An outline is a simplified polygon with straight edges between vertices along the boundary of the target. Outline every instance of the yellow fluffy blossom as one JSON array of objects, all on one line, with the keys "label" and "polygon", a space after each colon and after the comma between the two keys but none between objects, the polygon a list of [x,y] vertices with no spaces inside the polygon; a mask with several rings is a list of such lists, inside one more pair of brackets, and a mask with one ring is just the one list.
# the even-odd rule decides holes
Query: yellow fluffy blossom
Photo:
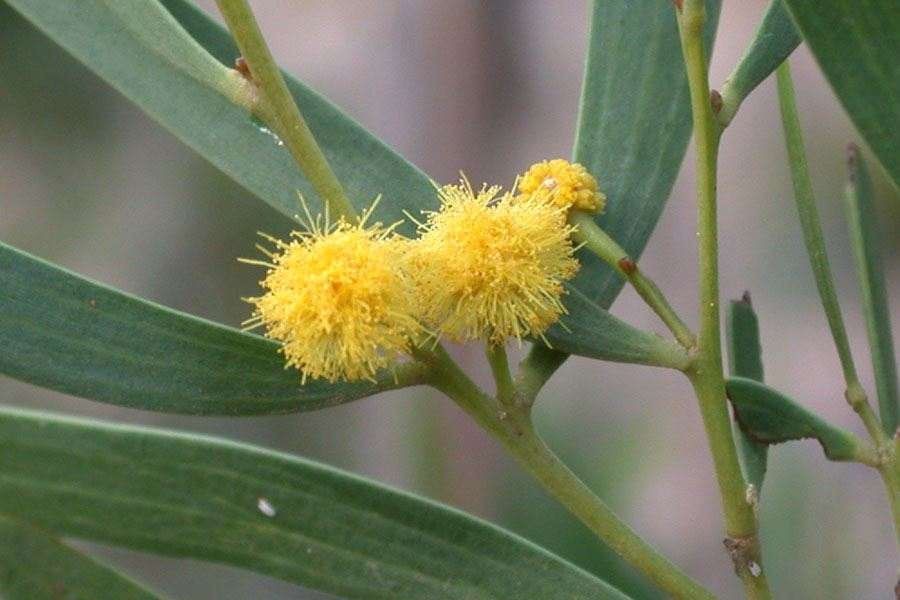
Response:
[{"label": "yellow fluffy blossom", "polygon": [[598,189],[597,181],[581,164],[569,162],[561,158],[534,164],[520,177],[517,187],[520,195],[517,199],[530,198],[545,199],[560,207],[580,209],[591,212],[602,212],[607,198]]},{"label": "yellow fluffy blossom", "polygon": [[268,238],[275,246],[274,252],[265,251],[270,262],[244,261],[267,266],[267,273],[260,286],[265,290],[263,296],[246,299],[255,306],[254,316],[246,323],[251,327],[264,326],[267,337],[280,341],[287,364],[300,369],[304,384],[308,377],[324,378],[330,381],[372,379],[377,370],[389,366],[399,355],[407,352],[412,344],[411,339],[421,328],[410,312],[413,301],[412,281],[399,269],[404,246],[409,243],[378,224],[367,228],[364,218],[359,225],[350,225],[342,221],[333,226],[310,218],[305,232],[293,232],[289,242]]},{"label": "yellow fluffy blossom", "polygon": [[427,324],[453,340],[486,339],[498,344],[510,337],[540,335],[565,312],[561,300],[564,282],[574,276],[579,267],[570,238],[572,230],[565,222],[565,209],[543,202],[516,202],[509,193],[498,198],[499,187],[483,187],[477,194],[464,178],[460,185],[446,186],[438,190],[443,204],[440,211],[429,213],[426,222],[420,225],[421,237],[413,244],[409,255],[410,269],[417,281],[422,313]]}]

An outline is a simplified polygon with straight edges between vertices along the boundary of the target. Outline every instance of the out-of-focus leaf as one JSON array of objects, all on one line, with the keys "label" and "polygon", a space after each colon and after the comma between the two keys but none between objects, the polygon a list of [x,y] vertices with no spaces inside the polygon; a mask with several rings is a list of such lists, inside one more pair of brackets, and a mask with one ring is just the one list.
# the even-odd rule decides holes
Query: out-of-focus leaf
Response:
[{"label": "out-of-focus leaf", "polygon": [[[745,293],[743,299],[729,302],[726,323],[726,331],[729,367],[731,376],[742,377],[762,382],[764,378],[758,323],[757,317],[751,303],[749,293]],[[766,471],[768,446],[751,438],[740,427],[736,426],[737,449],[746,480],[754,486],[758,493],[761,489]]]},{"label": "out-of-focus leaf", "polygon": [[855,367],[825,244],[824,236],[811,180],[789,63],[785,61],[777,69],[776,78],[781,116],[794,192],[794,199],[810,264],[827,321],[837,352],[845,382],[849,388],[857,378]]},{"label": "out-of-focus leaf", "polygon": [[737,66],[722,86],[721,91],[723,102],[723,108],[718,117],[720,121],[726,124],[731,121],[741,102],[790,55],[801,42],[802,38],[784,4],[784,0],[772,0],[754,36],[753,40]]},{"label": "out-of-focus leaf", "polygon": [[45,532],[22,522],[0,515],[0,596],[6,600],[95,600],[101,598],[120,600],[152,600],[158,597],[124,576],[60,542]]},{"label": "out-of-focus leaf", "polygon": [[900,186],[900,58],[900,9],[896,0],[785,0],[803,36],[841,102],[856,126],[895,183]]},{"label": "out-of-focus leaf", "polygon": [[[597,221],[635,260],[640,256],[658,220],[680,167],[691,132],[691,114],[689,93],[674,10],[672,3],[656,0],[598,0],[593,3],[591,30],[574,155],[597,179],[608,200],[605,211]],[[580,258],[584,265],[574,285],[601,307],[608,308],[623,286],[624,280],[617,272],[592,255],[582,251]],[[708,18],[705,39],[707,49],[711,49],[718,17],[719,1],[707,0]],[[566,334],[557,332],[550,338],[555,347],[566,350]]]},{"label": "out-of-focus leaf", "polygon": [[627,597],[601,581],[518,537],[462,513],[302,459],[227,441],[142,428],[114,426],[14,409],[0,409],[0,512],[28,520],[61,535],[84,538],[172,556],[192,557],[231,564],[346,597],[372,599],[572,598],[621,600]]},{"label": "out-of-focus leaf", "polygon": [[849,179],[845,196],[848,223],[857,269],[877,390],[880,417],[886,433],[892,437],[897,428],[899,407],[897,372],[888,299],[881,256],[879,234],[875,211],[872,184],[861,154],[856,146],[850,146],[848,159]]},{"label": "out-of-focus leaf", "polygon": [[[236,73],[221,63],[217,58],[230,65],[237,56],[226,32],[187,2],[171,0],[166,3],[203,43],[215,47],[211,55],[182,28],[177,21],[157,0],[81,0],[72,3],[53,0],[6,0],[36,26],[227,175],[290,218],[298,212],[297,190],[313,201],[316,197],[284,147],[231,97]],[[354,204],[359,207],[368,206],[378,193],[386,196],[375,214],[389,223],[403,218],[403,209],[414,212],[423,207],[434,208],[435,194],[427,177],[313,91],[292,79],[289,84],[311,128]]]},{"label": "out-of-focus leaf", "polygon": [[391,373],[384,373],[377,383],[352,384],[311,381],[301,387],[298,371],[287,370],[274,342],[159,306],[90,281],[0,243],[0,372],[27,382],[99,401],[148,410],[193,414],[244,415],[306,411],[347,402],[398,386]]},{"label": "out-of-focus leaf", "polygon": [[776,444],[788,441],[810,438],[818,441],[829,459],[837,461],[850,461],[858,459],[862,451],[858,437],[848,432],[832,425],[779,392],[761,383],[741,377],[731,377],[726,384],[726,389],[740,427],[751,439],[764,444]]},{"label": "out-of-focus leaf", "polygon": [[684,368],[689,360],[685,352],[680,346],[657,335],[637,329],[613,316],[590,300],[578,290],[570,286],[566,304],[570,314],[565,316],[547,332],[548,338],[557,339],[564,336],[566,340],[565,352],[610,361],[676,368]]}]

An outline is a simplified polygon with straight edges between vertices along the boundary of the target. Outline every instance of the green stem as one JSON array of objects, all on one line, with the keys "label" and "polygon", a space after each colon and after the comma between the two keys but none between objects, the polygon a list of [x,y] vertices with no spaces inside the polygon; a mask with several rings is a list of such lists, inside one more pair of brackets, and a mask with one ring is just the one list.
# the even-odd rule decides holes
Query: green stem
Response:
[{"label": "green stem", "polygon": [[755,514],[746,499],[746,485],[739,463],[726,401],[722,360],[719,300],[717,215],[716,193],[718,143],[720,130],[711,109],[706,58],[703,43],[702,34],[706,18],[703,0],[685,0],[677,15],[682,48],[689,82],[696,153],[696,168],[698,199],[698,242],[700,289],[700,327],[695,365],[687,372],[697,396],[713,460],[725,517],[727,535],[726,546],[729,551],[748,598],[759,599],[771,597],[762,564]]},{"label": "green stem", "polygon": [[525,358],[520,362],[515,382],[515,388],[523,403],[529,405],[533,404],[538,394],[545,384],[567,359],[569,355],[549,347],[538,341],[534,343]]},{"label": "green stem", "polygon": [[687,327],[655,283],[642,272],[621,246],[599,227],[590,215],[581,211],[575,210],[570,213],[570,222],[577,227],[573,239],[616,269],[623,277],[627,279],[647,305],[653,310],[670,330],[681,345],[687,349],[693,349],[696,343],[693,332]]},{"label": "green stem", "polygon": [[866,394],[859,381],[842,316],[831,272],[811,182],[789,65],[787,61],[777,68],[777,87],[784,131],[794,190],[794,195],[805,243],[818,290],[837,351],[846,387],[845,396],[849,404],[859,415],[870,435],[879,447],[884,446],[887,440],[879,420],[872,410]]},{"label": "green stem", "polygon": [[280,70],[274,60],[250,8],[246,0],[217,0],[217,4],[249,68],[253,81],[259,89],[266,109],[263,113],[264,117],[271,115],[269,124],[279,134],[304,174],[332,214],[352,222],[357,218],[356,211],[346,196],[342,186],[330,167],[285,83]]},{"label": "green stem", "polygon": [[509,365],[508,356],[504,345],[488,342],[486,348],[486,354],[496,385],[496,395],[501,404],[506,405],[512,402],[515,392],[515,388],[511,374]]},{"label": "green stem", "polygon": [[430,375],[430,370],[429,366],[418,361],[400,363],[394,368],[394,382],[397,388],[411,387],[424,384],[428,382]]},{"label": "green stem", "polygon": [[419,352],[419,360],[431,364],[433,376],[432,385],[446,394],[475,419],[485,430],[498,439],[526,470],[554,497],[596,534],[600,539],[674,598],[685,599],[713,599],[713,595],[689,577],[640,537],[626,524],[571,471],[560,460],[543,442],[532,426],[529,407],[522,405],[499,406],[494,400],[482,392],[439,346],[435,351],[427,353]]}]

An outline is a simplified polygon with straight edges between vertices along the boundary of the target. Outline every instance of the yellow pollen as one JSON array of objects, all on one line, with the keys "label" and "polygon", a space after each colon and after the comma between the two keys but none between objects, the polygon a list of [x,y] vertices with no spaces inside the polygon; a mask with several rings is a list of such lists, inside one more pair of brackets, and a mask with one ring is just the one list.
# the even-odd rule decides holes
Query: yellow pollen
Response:
[{"label": "yellow pollen", "polygon": [[275,249],[267,253],[266,276],[260,283],[264,295],[247,299],[256,309],[247,324],[264,327],[266,336],[281,342],[287,365],[299,368],[304,384],[308,377],[326,379],[330,381],[373,379],[378,370],[390,366],[399,356],[408,352],[421,327],[410,311],[415,302],[412,281],[401,269],[402,257],[408,242],[377,224],[368,228],[364,223],[349,225],[342,221],[333,226],[309,219],[308,231],[292,233],[288,241],[268,239]]},{"label": "yellow pollen", "polygon": [[605,205],[606,197],[598,188],[597,181],[582,165],[561,159],[538,162],[531,166],[519,179],[517,187],[519,194],[516,198],[517,201],[532,199],[548,202],[567,209],[573,208],[593,212],[601,212]]},{"label": "yellow pollen", "polygon": [[409,269],[416,281],[422,314],[427,325],[454,340],[486,339],[498,344],[512,337],[519,338],[540,335],[565,312],[561,299],[564,292],[564,282],[574,276],[580,266],[574,257],[570,235],[573,229],[565,223],[566,209],[545,202],[518,202],[509,194],[499,195],[500,187],[484,187],[476,193],[464,178],[460,184],[439,189],[442,205],[440,211],[427,214],[426,222],[420,226],[421,237],[412,243],[408,259]]}]

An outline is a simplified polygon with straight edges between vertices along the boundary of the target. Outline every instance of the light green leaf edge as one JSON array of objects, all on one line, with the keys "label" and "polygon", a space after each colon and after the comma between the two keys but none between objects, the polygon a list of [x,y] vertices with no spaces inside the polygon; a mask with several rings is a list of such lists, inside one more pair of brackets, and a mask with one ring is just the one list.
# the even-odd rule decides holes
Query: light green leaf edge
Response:
[{"label": "light green leaf edge", "polygon": [[0,373],[37,385],[102,402],[147,410],[202,415],[240,415],[273,414],[313,410],[358,399],[378,392],[416,383],[423,372],[409,365],[399,368],[399,378],[385,371],[374,384],[327,383],[315,380],[301,386],[299,371],[285,369],[277,344],[265,339],[166,308],[85,279],[1,243],[0,245]]},{"label": "light green leaf edge", "polygon": [[211,438],[143,428],[111,425],[0,407],[0,512],[32,522],[57,534],[98,541],[171,556],[197,558],[230,564],[349,598],[382,599],[522,599],[571,598],[623,600],[625,596],[598,579],[518,537],[460,512],[306,460],[254,447]]},{"label": "light green leaf edge", "polygon": [[772,0],[766,11],[750,45],[734,70],[725,81],[720,89],[722,106],[716,118],[726,126],[733,118],[743,100],[785,60],[803,40],[784,4],[784,0]]},{"label": "light green leaf edge", "polygon": [[896,0],[785,0],[794,20],[836,94],[852,120],[894,183],[900,186],[900,59],[900,12]]},{"label": "light green leaf edge", "polygon": [[892,438],[897,429],[900,410],[896,361],[892,335],[889,303],[880,248],[880,239],[874,203],[874,190],[863,158],[855,144],[848,148],[848,165],[849,177],[845,195],[845,204],[851,243],[855,259],[876,385],[879,407],[879,415],[886,434]]},{"label": "light green leaf edge", "polygon": [[[748,378],[763,383],[764,375],[758,321],[748,293],[741,299],[732,301],[728,304],[726,318],[726,341],[729,373],[733,376]],[[735,420],[735,434],[737,450],[746,481],[753,484],[757,492],[761,491],[766,472],[767,464],[768,446],[753,439],[740,428]]]},{"label": "light green leaf edge", "polygon": [[858,461],[865,451],[855,435],[829,423],[783,394],[757,381],[740,377],[731,377],[726,383],[726,390],[737,420],[743,431],[752,439],[760,443],[770,445],[793,440],[814,439],[819,442],[828,458],[834,461]]},{"label": "light green leaf edge", "polygon": [[47,533],[28,524],[0,515],[0,596],[6,600],[94,600],[101,598],[120,600],[152,600],[161,598],[125,576],[64,544]]}]

